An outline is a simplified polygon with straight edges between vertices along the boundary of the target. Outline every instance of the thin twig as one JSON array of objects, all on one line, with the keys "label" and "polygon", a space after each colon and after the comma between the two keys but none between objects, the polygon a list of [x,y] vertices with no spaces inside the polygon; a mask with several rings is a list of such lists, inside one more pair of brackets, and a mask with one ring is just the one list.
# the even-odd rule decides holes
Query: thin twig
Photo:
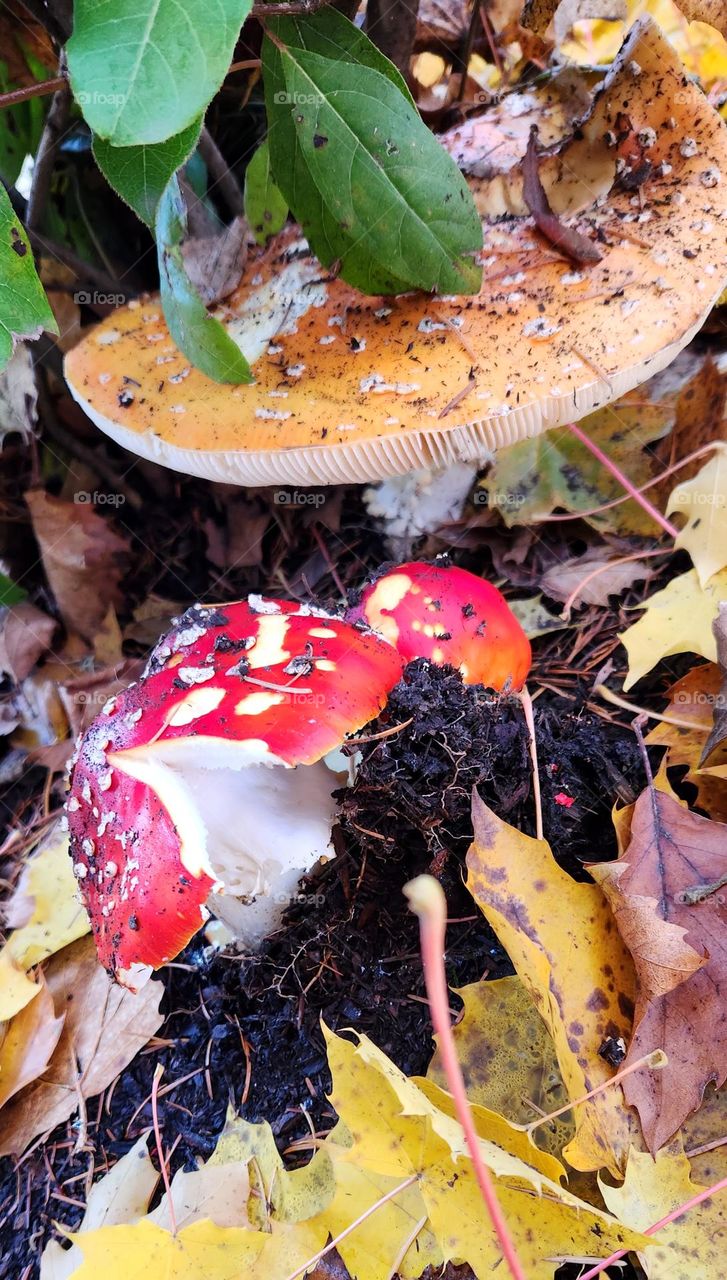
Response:
[{"label": "thin twig", "polygon": [[123,291],[119,287],[118,280],[111,276],[104,270],[80,258],[68,247],[48,238],[35,229],[30,228],[28,233],[31,244],[35,251],[55,258],[73,271],[79,281],[92,284],[105,293],[119,294],[123,292],[126,300],[135,295],[136,291],[124,286]]},{"label": "thin twig", "polygon": [[333,0],[281,0],[281,3],[254,3],[249,16],[260,18],[273,18],[280,15],[306,15],[314,13],[326,5],[330,4]]},{"label": "thin twig", "polygon": [[643,715],[653,720],[670,724],[681,728],[692,729],[707,734],[710,730],[710,725],[666,713],[660,713],[650,710],[623,698],[616,694],[603,684],[597,684],[593,692],[601,697],[606,701],[636,715]]},{"label": "thin twig", "polygon": [[527,727],[532,776],[536,823],[536,837],[539,841],[544,839],[542,804],[537,747],[532,701],[527,687],[523,687],[519,694]]},{"label": "thin twig", "polygon": [[164,1069],[161,1063],[157,1063],[153,1077],[151,1097],[153,1127],[162,1176],[165,1188],[168,1206],[171,1234],[176,1237],[177,1231],[177,1226],[168,1167],[165,1159],[158,1116],[158,1109],[157,1105],[159,1084],[163,1075]]},{"label": "thin twig", "polygon": [[58,76],[51,79],[0,94],[0,109],[9,108],[30,99],[51,94],[65,88],[67,83],[64,76]]},{"label": "thin twig", "polygon": [[[63,87],[56,90],[49,109],[36,154],[30,192],[28,197],[26,213],[26,225],[29,230],[36,231],[41,226],[51,184],[57,149],[66,123],[70,107],[70,97],[67,83],[63,77]],[[63,71],[64,61],[63,54],[58,69]]]},{"label": "thin twig", "polygon": [[377,1210],[416,1182],[418,1174],[414,1173],[378,1200],[333,1239],[321,1250],[286,1278],[286,1280],[296,1280],[314,1266],[366,1220]]},{"label": "thin twig", "polygon": [[244,216],[244,203],[242,193],[231,169],[206,126],[202,129],[199,141],[199,151],[213,180],[212,184],[222,197],[230,214],[234,217]]},{"label": "thin twig", "polygon": [[647,514],[672,538],[676,539],[679,531],[633,484],[624,473],[589,437],[576,423],[569,423],[569,429],[605,468],[623,487],[631,498],[638,503]]}]

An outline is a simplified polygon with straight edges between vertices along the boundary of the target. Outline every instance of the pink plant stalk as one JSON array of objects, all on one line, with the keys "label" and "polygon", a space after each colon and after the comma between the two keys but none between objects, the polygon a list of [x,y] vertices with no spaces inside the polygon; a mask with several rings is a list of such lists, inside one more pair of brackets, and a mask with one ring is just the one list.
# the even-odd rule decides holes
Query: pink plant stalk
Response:
[{"label": "pink plant stalk", "polygon": [[479,1140],[468,1101],[451,1027],[448,992],[444,963],[446,920],[446,900],[440,884],[432,876],[422,875],[409,882],[404,889],[412,910],[419,916],[422,954],[426,987],[434,1030],[439,1038],[439,1050],[459,1121],[462,1126],[480,1190],[488,1213],[513,1280],[527,1280],[498,1201],[491,1174],[482,1157]]},{"label": "pink plant stalk", "polygon": [[568,428],[584,445],[604,467],[623,487],[634,501],[638,503],[662,529],[674,539],[678,537],[678,530],[644,495],[620,469],[588,436],[578,425],[571,423]]}]

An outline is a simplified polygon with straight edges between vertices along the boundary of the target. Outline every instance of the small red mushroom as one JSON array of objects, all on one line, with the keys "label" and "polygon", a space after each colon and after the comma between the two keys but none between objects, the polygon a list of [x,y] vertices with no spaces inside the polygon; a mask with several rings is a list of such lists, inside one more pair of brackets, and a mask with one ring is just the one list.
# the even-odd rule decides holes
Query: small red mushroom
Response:
[{"label": "small red mushroom", "polygon": [[482,684],[499,691],[522,689],[532,663],[530,643],[502,595],[492,584],[461,568],[412,562],[403,564],[385,574],[364,590],[358,603],[347,615],[351,621],[363,620],[397,648],[405,663],[421,656],[438,665],[448,664],[459,670],[465,683]]},{"label": "small red mushroom", "polygon": [[194,605],[156,646],[141,680],[110,701],[83,736],[73,767],[67,808],[73,865],[92,924],[101,961],[123,979],[139,963],[157,967],[180,952],[206,918],[205,904],[211,893],[225,895],[214,912],[233,924],[250,944],[271,930],[303,873],[334,853],[329,842],[335,807],[331,794],[338,781],[323,759],[380,711],[403,669],[400,654],[376,634],[306,606],[251,597],[246,601],[218,607]]}]

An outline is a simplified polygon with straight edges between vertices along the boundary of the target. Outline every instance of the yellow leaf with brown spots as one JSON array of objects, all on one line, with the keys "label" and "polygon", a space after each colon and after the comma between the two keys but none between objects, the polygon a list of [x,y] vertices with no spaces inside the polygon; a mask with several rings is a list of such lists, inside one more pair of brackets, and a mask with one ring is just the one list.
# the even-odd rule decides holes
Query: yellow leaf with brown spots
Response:
[{"label": "yellow leaf with brown spots", "polygon": [[[563,1084],[552,1039],[520,977],[512,976],[487,982],[476,982],[455,991],[465,1004],[461,1018],[452,1030],[470,1102],[499,1113],[513,1123],[529,1124],[540,1114],[548,1114],[567,1104],[568,1096]],[[558,1157],[565,1145],[574,1135],[574,1126],[569,1112],[554,1121],[539,1127],[534,1134],[536,1144]],[[437,1049],[428,1069],[428,1078],[446,1090],[447,1082]]]},{"label": "yellow leaf with brown spots", "polygon": [[[656,1233],[642,1262],[649,1280],[724,1280],[727,1248],[727,1201],[723,1193],[708,1199]],[[608,1207],[623,1223],[643,1231],[698,1194],[704,1188],[691,1180],[690,1164],[678,1141],[660,1151],[656,1157],[635,1150],[630,1153],[623,1185],[617,1188],[601,1183],[601,1192]]]},{"label": "yellow leaf with brown spots", "polygon": [[[407,1179],[413,1177],[432,1231],[445,1261],[467,1262],[478,1277],[497,1273],[502,1264],[501,1249],[485,1216],[481,1197],[460,1124],[436,1102],[451,1110],[451,1100],[428,1081],[426,1095],[363,1035],[357,1045],[328,1033],[327,1044],[333,1079],[332,1101],[352,1139],[352,1146],[340,1149],[340,1156],[356,1167],[377,1173],[404,1187]],[[554,1256],[603,1257],[612,1249],[644,1246],[614,1219],[593,1208],[528,1163],[498,1146],[506,1122],[495,1116],[495,1139],[479,1136],[483,1159],[496,1177],[497,1194],[528,1280],[552,1280]],[[559,1167],[553,1158],[529,1148],[535,1160]],[[484,1109],[474,1108],[480,1136],[485,1122]],[[526,1135],[511,1129],[512,1145],[522,1145]]]},{"label": "yellow leaf with brown spots", "polygon": [[[629,1039],[632,1022],[635,979],[632,960],[618,933],[606,896],[596,885],[574,882],[556,863],[547,844],[527,836],[503,822],[475,795],[473,802],[474,841],[467,856],[469,888],[506,950],[553,1038],[560,1069],[570,1098],[575,1100],[612,1078],[614,1071],[598,1052],[608,1039]],[[578,1107],[576,1136],[563,1153],[573,1168],[586,1171],[604,1167],[618,1177],[639,1128],[634,1116],[626,1109],[619,1085]]]}]

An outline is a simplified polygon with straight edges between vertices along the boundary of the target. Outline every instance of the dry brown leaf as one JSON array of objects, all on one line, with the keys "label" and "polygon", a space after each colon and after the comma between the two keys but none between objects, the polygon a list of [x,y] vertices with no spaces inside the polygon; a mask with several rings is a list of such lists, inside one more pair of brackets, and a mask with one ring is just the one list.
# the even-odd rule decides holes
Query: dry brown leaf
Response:
[{"label": "dry brown leaf", "polygon": [[707,1082],[723,1083],[727,1074],[727,895],[721,890],[727,879],[727,826],[696,815],[664,791],[652,787],[643,792],[633,808],[630,844],[615,862],[593,865],[588,869],[609,898],[621,935],[634,958],[637,980],[634,1032],[624,1066],[659,1048],[666,1052],[669,1064],[657,1071],[639,1070],[623,1082],[626,1101],[637,1108],[648,1147],[654,1154],[671,1138],[689,1114],[699,1106]]},{"label": "dry brown leaf", "polygon": [[0,1042],[0,1107],[27,1085],[38,1078],[45,1070],[58,1043],[64,1023],[64,1015],[56,1016],[52,996],[45,982],[41,979],[39,993],[9,1021],[0,1027],[0,1034],[3,1038]]},{"label": "dry brown leaf", "polygon": [[524,25],[542,35],[546,33],[551,25],[556,43],[559,47],[569,36],[575,23],[586,20],[597,19],[616,21],[625,19],[627,15],[627,6],[625,0],[529,0],[525,7],[522,19]]},{"label": "dry brown leaf", "polygon": [[710,25],[727,37],[727,7],[724,0],[676,0],[677,6],[689,21],[700,21]]},{"label": "dry brown leaf", "polygon": [[[670,434],[654,447],[653,452],[665,469],[706,444],[716,441],[727,441],[727,375],[721,372],[715,361],[709,356],[699,364],[697,370],[679,390],[676,400],[674,425]],[[676,481],[691,479],[703,464],[704,458],[690,462],[674,476],[668,477],[653,489],[654,499],[660,507],[667,501]]]},{"label": "dry brown leaf", "polygon": [[704,748],[700,763],[713,767],[727,763],[727,603],[721,603],[718,616],[713,625],[717,646],[717,654],[722,676],[721,685],[715,696],[713,726]]},{"label": "dry brown leaf", "polygon": [[34,433],[37,417],[37,393],[33,363],[30,348],[26,343],[19,343],[10,360],[0,375],[0,448],[6,435],[17,432],[27,441]]},{"label": "dry brown leaf", "polygon": [[49,649],[57,623],[30,602],[22,602],[4,611],[0,620],[0,670],[10,675],[14,682],[19,683],[28,676],[41,656]]},{"label": "dry brown leaf", "polygon": [[248,249],[248,227],[244,217],[237,217],[227,226],[221,228],[217,234],[189,238],[182,244],[182,253],[187,273],[206,305],[211,305],[227,297],[238,285],[246,262]]},{"label": "dry brown leaf", "polygon": [[[584,583],[574,603],[576,607],[584,605],[607,605],[610,596],[622,594],[636,582],[648,580],[653,576],[653,569],[644,561],[621,562],[610,558],[608,546],[589,550],[585,555],[568,560],[549,569],[541,581],[543,592],[552,599],[566,601],[574,590]],[[585,581],[594,570],[602,570],[588,582]]]},{"label": "dry brown leaf", "polygon": [[694,668],[676,682],[668,691],[670,700],[665,710],[666,716],[683,721],[690,721],[691,725],[676,724],[666,719],[656,724],[647,737],[647,744],[666,748],[665,764],[669,768],[687,766],[688,772],[684,779],[697,787],[697,805],[711,817],[720,822],[727,822],[727,783],[702,768],[705,747],[716,716],[722,678],[720,669],[716,664],[708,663]]},{"label": "dry brown leaf", "polygon": [[97,1095],[106,1088],[158,1030],[163,1020],[159,1007],[163,992],[162,983],[148,979],[136,993],[114,983],[97,961],[94,941],[89,937],[80,940],[54,956],[44,971],[57,1016],[65,1015],[65,1022],[57,1047],[43,1076],[17,1094],[0,1113],[0,1154],[19,1154],[37,1134],[49,1131],[67,1119],[79,1106],[80,1100]]},{"label": "dry brown leaf", "polygon": [[119,582],[125,569],[129,548],[126,540],[115,533],[108,521],[98,515],[89,501],[67,502],[52,496],[41,490],[30,490],[26,494],[34,531],[40,549],[45,573],[66,627],[89,640],[93,639],[109,608],[116,601]]}]

